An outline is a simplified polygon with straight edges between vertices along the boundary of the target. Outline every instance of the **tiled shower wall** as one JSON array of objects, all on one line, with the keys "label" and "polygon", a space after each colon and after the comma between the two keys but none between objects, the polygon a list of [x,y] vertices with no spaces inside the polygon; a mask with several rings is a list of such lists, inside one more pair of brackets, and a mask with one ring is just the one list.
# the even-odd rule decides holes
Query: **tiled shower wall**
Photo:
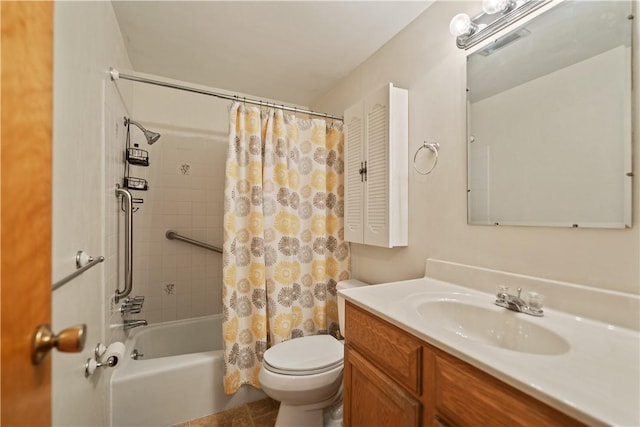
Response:
[{"label": "tiled shower wall", "polygon": [[149,151],[150,163],[148,167],[130,166],[130,176],[147,179],[149,186],[149,191],[132,191],[134,197],[144,198],[144,203],[135,205],[140,209],[134,214],[134,288],[132,295],[144,295],[146,298],[142,313],[129,317],[146,319],[150,323],[156,323],[221,313],[222,256],[218,253],[175,240],[169,240],[164,236],[168,230],[218,247],[222,246],[223,199],[227,145],[226,137],[201,136],[149,127],[163,135],[153,146],[147,145],[140,131],[131,125],[131,144],[138,143],[140,148]]}]

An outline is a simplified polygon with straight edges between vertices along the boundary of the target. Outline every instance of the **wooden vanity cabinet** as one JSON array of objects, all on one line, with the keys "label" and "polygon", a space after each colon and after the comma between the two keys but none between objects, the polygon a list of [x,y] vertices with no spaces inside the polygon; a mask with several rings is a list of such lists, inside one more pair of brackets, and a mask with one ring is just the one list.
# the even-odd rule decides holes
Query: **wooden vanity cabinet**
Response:
[{"label": "wooden vanity cabinet", "polygon": [[395,381],[378,369],[357,352],[348,348],[345,354],[345,367],[349,367],[345,372],[345,382],[348,381],[349,405],[344,407],[344,419],[348,421],[343,424],[349,426],[393,426],[416,427],[420,426],[421,403],[416,397],[399,386]]},{"label": "wooden vanity cabinet", "polygon": [[378,317],[347,302],[346,313],[344,391],[344,427],[435,426],[582,426],[583,424],[445,352],[438,349]]},{"label": "wooden vanity cabinet", "polygon": [[406,427],[421,426],[421,406],[420,397],[422,389],[421,373],[422,365],[422,346],[419,340],[382,320],[348,303],[346,310],[345,360],[344,381],[345,403],[343,409],[344,426],[402,426]]}]

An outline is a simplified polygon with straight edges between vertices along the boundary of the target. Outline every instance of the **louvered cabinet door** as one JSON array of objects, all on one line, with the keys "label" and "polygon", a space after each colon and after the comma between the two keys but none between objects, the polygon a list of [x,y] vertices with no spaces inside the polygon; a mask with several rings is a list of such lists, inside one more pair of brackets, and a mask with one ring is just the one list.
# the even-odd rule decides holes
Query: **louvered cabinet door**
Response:
[{"label": "louvered cabinet door", "polygon": [[367,162],[367,170],[365,186],[364,233],[364,239],[365,243],[378,246],[391,247],[389,239],[389,117],[389,100],[390,88],[386,87],[367,97],[365,101],[366,126],[365,137],[365,158]]},{"label": "louvered cabinet door", "polygon": [[364,229],[363,225],[364,191],[364,187],[363,176],[360,172],[364,162],[363,158],[364,130],[364,107],[363,103],[358,103],[345,111],[344,119],[346,124],[345,137],[345,201],[344,224],[344,237],[346,241],[357,243],[363,243]]},{"label": "louvered cabinet door", "polygon": [[365,99],[357,103],[345,111],[345,241],[385,247],[404,246],[408,245],[408,227],[407,222],[408,194],[408,91],[388,84]]}]

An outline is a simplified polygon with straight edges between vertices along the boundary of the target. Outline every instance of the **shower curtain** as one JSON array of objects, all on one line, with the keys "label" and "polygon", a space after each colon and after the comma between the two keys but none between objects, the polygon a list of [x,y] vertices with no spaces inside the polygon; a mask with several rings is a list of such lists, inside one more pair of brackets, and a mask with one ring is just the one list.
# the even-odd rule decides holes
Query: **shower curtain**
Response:
[{"label": "shower curtain", "polygon": [[344,190],[343,181],[343,141],[342,122],[329,124],[319,119],[298,119],[279,110],[263,110],[235,102],[230,109],[229,149],[226,166],[223,260],[223,293],[225,377],[224,386],[226,393],[234,393],[244,383],[260,388],[258,377],[263,355],[267,347],[292,338],[321,333],[338,333],[336,281],[348,279],[350,268],[349,245],[343,239]]}]

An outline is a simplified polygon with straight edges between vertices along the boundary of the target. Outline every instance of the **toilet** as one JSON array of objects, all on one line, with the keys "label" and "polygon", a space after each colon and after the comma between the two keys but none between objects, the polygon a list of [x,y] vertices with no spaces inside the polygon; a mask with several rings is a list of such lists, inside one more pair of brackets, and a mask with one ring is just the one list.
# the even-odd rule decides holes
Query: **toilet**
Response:
[{"label": "toilet", "polygon": [[[329,335],[314,335],[288,340],[270,348],[264,353],[262,365],[259,375],[259,380],[263,390],[269,397],[281,402],[276,422],[276,427],[305,427],[342,426],[342,391],[344,347],[342,342]],[[338,296],[338,312],[340,331],[344,335],[344,298]],[[338,290],[368,285],[354,279],[337,283]]]}]

